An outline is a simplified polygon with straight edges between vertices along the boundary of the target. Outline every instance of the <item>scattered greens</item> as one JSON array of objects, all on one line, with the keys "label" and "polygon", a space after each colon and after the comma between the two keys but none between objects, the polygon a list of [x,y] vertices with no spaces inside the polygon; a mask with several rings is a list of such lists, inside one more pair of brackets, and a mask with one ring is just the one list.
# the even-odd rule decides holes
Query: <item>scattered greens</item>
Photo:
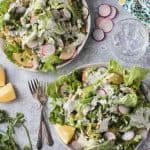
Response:
[{"label": "scattered greens", "polygon": [[23,127],[25,131],[25,132],[27,135],[29,142],[29,146],[24,146],[24,150],[32,150],[32,146],[28,130],[24,123],[25,123],[25,119],[23,114],[21,113],[16,113],[16,116],[14,117],[10,117],[6,111],[4,110],[0,110],[0,124],[4,124],[3,123],[7,124],[7,130],[5,131],[0,130],[0,149],[3,150],[21,150],[21,149],[17,143],[16,143],[14,139],[15,129],[17,127]]},{"label": "scattered greens", "polygon": [[137,67],[133,67],[130,69],[126,69],[115,61],[111,60],[108,65],[108,69],[104,68],[100,68],[90,67],[83,70],[77,70],[68,75],[62,76],[56,81],[48,85],[48,94],[52,99],[51,104],[52,110],[49,117],[50,122],[54,124],[68,125],[73,126],[76,130],[76,132],[73,140],[75,140],[80,146],[82,150],[114,150],[133,150],[140,142],[144,138],[140,131],[145,129],[146,133],[150,128],[150,102],[146,100],[143,94],[140,89],[141,85],[141,81],[145,79],[149,71],[146,69]]},{"label": "scattered greens", "polygon": [[[88,14],[84,14],[83,7],[85,7],[82,0],[66,0],[62,1],[58,0],[0,0],[0,36],[5,39],[4,47],[4,51],[9,59],[14,63],[22,67],[31,69],[36,70],[40,70],[46,72],[48,71],[55,72],[58,65],[60,65],[73,58],[76,53],[78,47],[85,41],[87,33],[86,28],[87,24],[87,20]],[[31,50],[30,58],[24,57],[23,53]]]}]

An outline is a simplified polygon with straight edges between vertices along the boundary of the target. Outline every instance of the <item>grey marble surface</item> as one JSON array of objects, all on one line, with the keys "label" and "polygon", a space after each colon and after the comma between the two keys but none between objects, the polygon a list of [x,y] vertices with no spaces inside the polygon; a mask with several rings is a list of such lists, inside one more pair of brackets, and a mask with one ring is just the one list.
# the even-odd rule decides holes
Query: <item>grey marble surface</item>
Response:
[{"label": "grey marble surface", "polygon": [[[8,61],[4,54],[2,50],[0,48],[0,64],[1,64],[6,68],[7,74],[7,81],[13,83],[17,92],[17,100],[11,103],[7,104],[0,104],[0,109],[6,109],[12,115],[16,113],[17,112],[23,112],[25,115],[26,121],[26,125],[28,126],[30,133],[33,145],[33,150],[36,150],[37,132],[39,124],[40,110],[40,108],[38,104],[32,97],[28,89],[27,85],[27,81],[36,78],[40,80],[48,81],[50,82],[55,80],[59,76],[63,74],[66,74],[75,68],[85,64],[103,62],[107,62],[114,57],[111,52],[112,51],[111,47],[110,39],[113,33],[109,33],[106,39],[102,42],[96,43],[90,36],[83,50],[77,58],[71,63],[65,67],[59,70],[58,70],[57,74],[47,73],[39,73],[29,72],[21,69],[17,67]],[[133,17],[125,11],[115,0],[88,0],[89,5],[92,17],[92,30],[94,26],[94,14],[98,5],[103,2],[111,4],[117,7],[119,11],[119,15],[118,16],[114,21],[116,22],[122,19],[130,18],[134,18]],[[65,146],[61,143],[59,139],[56,135],[52,126],[51,129],[52,130],[55,143],[53,147],[49,147],[45,144],[43,148],[43,150],[66,150]],[[141,66],[148,67],[149,67],[150,63],[150,50],[147,50],[146,54],[141,59],[133,63]],[[27,141],[21,128],[17,132],[16,139],[19,144],[23,147],[23,145],[27,143]],[[130,66],[134,64],[132,64],[121,62],[126,66]]]}]

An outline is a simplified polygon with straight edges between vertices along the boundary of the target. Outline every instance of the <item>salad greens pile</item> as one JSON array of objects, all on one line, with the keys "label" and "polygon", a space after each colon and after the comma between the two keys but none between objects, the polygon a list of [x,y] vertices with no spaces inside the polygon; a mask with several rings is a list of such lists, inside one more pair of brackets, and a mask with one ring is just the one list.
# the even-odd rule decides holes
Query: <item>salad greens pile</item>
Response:
[{"label": "salad greens pile", "polygon": [[50,71],[55,71],[56,67],[74,58],[78,52],[78,47],[80,47],[85,40],[87,35],[87,21],[89,13],[87,8],[82,0],[46,0],[0,0],[0,36],[5,39],[4,44],[4,50],[9,60],[18,65],[22,67],[31,69],[36,70],[40,70],[45,72]]},{"label": "salad greens pile", "polygon": [[149,71],[149,70],[142,68],[137,67],[133,67],[129,69],[126,69],[115,61],[111,60],[109,63],[108,68],[104,67],[89,67],[84,69],[76,70],[70,74],[61,77],[56,81],[48,85],[48,95],[52,98],[51,105],[52,109],[49,118],[50,122],[54,124],[67,125],[74,127],[76,130],[74,137],[72,140],[78,148],[74,149],[93,150],[132,150],[139,144],[142,139],[146,137],[146,134],[150,128],[150,102],[146,100],[145,96],[141,91],[141,81],[145,79]]},{"label": "salad greens pile", "polygon": [[3,123],[7,124],[7,130],[5,131],[0,130],[0,149],[3,150],[21,150],[21,149],[17,143],[16,143],[14,139],[15,129],[17,127],[23,127],[27,135],[29,142],[29,146],[24,146],[24,150],[32,150],[32,146],[28,130],[24,123],[25,123],[25,119],[23,114],[21,113],[16,113],[16,116],[14,117],[10,117],[6,111],[4,110],[0,110],[0,124],[5,124]]}]

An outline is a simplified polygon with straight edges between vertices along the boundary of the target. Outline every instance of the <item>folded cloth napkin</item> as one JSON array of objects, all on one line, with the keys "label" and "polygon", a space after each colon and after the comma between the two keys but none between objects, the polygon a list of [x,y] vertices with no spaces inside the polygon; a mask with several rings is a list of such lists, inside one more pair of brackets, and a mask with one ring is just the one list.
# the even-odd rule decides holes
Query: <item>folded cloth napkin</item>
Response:
[{"label": "folded cloth napkin", "polygon": [[143,23],[144,23],[150,32],[150,0],[119,0],[119,3],[129,12],[133,14]]}]

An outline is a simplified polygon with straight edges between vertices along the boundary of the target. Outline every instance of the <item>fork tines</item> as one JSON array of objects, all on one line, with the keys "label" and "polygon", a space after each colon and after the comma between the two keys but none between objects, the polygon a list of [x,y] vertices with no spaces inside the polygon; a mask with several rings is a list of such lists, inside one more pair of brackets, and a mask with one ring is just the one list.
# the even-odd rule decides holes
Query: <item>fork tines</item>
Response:
[{"label": "fork tines", "polygon": [[39,82],[37,79],[33,79],[33,80],[28,81],[28,84],[30,91],[32,95],[37,92],[37,89],[38,91],[40,87],[40,91],[44,94],[46,95],[47,93],[47,84],[48,86],[47,82],[42,82],[44,81]]},{"label": "fork tines", "polygon": [[28,81],[28,84],[31,94],[34,94],[38,89],[39,85],[39,81],[37,79],[33,79],[33,80]]}]

